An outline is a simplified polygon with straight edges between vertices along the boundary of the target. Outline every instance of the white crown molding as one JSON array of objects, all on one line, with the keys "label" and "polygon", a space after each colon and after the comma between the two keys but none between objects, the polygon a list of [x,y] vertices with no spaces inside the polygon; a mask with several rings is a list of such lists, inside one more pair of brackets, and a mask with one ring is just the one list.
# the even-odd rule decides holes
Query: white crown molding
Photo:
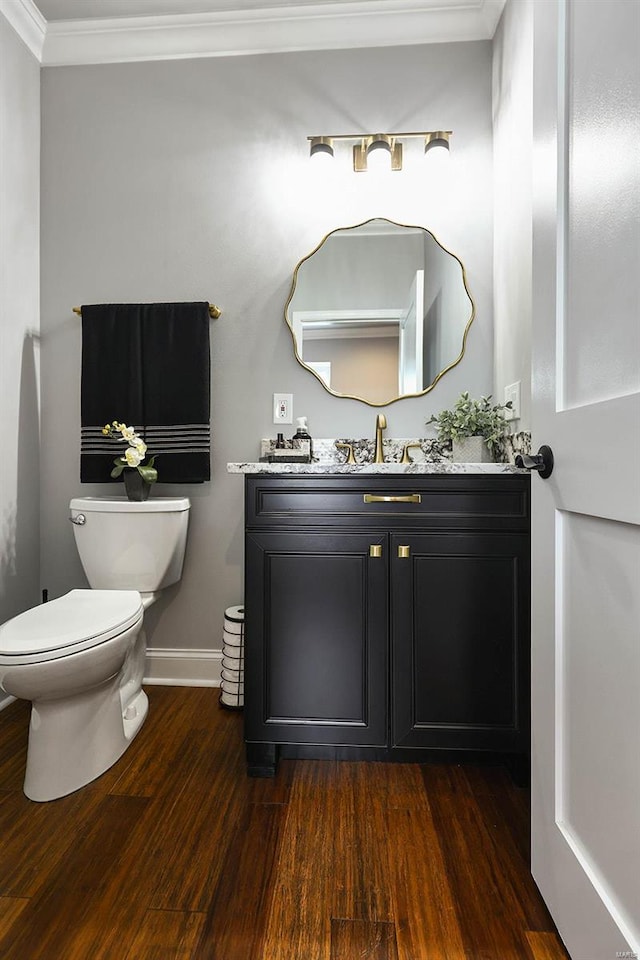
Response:
[{"label": "white crown molding", "polygon": [[487,38],[493,38],[507,0],[484,0],[482,7],[481,16],[484,22]]},{"label": "white crown molding", "polygon": [[[204,14],[172,15],[85,20],[51,21],[47,26],[42,60],[43,66],[90,64],[257,54],[281,52],[390,46],[491,39],[506,0],[346,0],[311,5],[215,12]],[[16,0],[21,4],[31,4],[31,0]]]},{"label": "white crown molding", "polygon": [[37,60],[41,62],[47,27],[47,22],[42,15],[32,0],[0,0],[0,11]]}]

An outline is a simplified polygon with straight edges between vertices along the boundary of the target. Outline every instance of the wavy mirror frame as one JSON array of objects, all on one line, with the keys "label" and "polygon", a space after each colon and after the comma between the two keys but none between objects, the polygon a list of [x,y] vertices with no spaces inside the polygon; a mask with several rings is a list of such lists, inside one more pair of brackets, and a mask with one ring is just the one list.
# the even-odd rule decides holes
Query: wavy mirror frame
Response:
[{"label": "wavy mirror frame", "polygon": [[[355,400],[373,407],[384,407],[403,399],[421,397],[432,391],[441,378],[458,364],[464,356],[468,332],[476,314],[476,306],[468,286],[465,267],[459,257],[443,245],[428,228],[417,225],[404,224],[381,217],[374,217],[356,224],[336,228],[325,235],[312,251],[300,260],[295,268],[290,292],[284,307],[284,319],[291,336],[295,358],[301,366],[315,377],[327,392],[338,398]],[[288,318],[288,310],[296,290],[299,270],[325,243],[334,234],[343,231],[365,226],[377,220],[383,221],[397,227],[423,231],[430,236],[441,249],[459,263],[461,270],[463,285],[471,306],[471,312],[463,332],[461,350],[456,359],[439,372],[425,389],[418,392],[403,394],[386,401],[372,401],[356,395],[337,392],[330,388],[318,373],[305,362],[299,354],[294,330]]]}]

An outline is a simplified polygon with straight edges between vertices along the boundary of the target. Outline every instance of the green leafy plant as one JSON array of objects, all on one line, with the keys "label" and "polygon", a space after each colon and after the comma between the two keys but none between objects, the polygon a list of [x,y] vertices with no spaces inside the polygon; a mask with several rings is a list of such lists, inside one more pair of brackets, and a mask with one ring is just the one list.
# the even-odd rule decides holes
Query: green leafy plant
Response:
[{"label": "green leafy plant", "polygon": [[508,424],[505,418],[505,410],[511,409],[511,401],[504,405],[491,404],[491,396],[475,399],[470,397],[468,392],[463,392],[456,401],[452,410],[443,410],[426,421],[427,425],[435,424],[437,428],[437,437],[439,442],[443,443],[469,437],[482,436],[493,456],[498,452],[499,442],[508,432]]},{"label": "green leafy plant", "polygon": [[154,466],[155,456],[150,457],[148,462],[144,463],[147,450],[147,446],[140,436],[135,432],[135,429],[115,420],[110,424],[106,424],[102,429],[102,435],[128,443],[128,447],[121,456],[114,459],[114,467],[110,474],[112,478],[116,479],[128,468],[136,469],[141,476],[146,482],[151,484],[157,481],[158,474]]}]

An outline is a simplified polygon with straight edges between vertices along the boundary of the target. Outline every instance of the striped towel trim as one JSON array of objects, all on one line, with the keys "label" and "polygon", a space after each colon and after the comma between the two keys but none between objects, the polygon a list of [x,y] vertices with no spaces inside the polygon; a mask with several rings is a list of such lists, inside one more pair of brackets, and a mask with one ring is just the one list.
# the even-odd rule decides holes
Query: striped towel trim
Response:
[{"label": "striped towel trim", "polygon": [[[175,453],[209,453],[210,445],[210,424],[181,424],[179,425],[158,425],[136,429],[148,446],[147,456]],[[101,454],[116,457],[122,453],[126,447],[122,440],[106,437],[102,433],[102,426],[86,426],[81,428],[81,454]]]}]

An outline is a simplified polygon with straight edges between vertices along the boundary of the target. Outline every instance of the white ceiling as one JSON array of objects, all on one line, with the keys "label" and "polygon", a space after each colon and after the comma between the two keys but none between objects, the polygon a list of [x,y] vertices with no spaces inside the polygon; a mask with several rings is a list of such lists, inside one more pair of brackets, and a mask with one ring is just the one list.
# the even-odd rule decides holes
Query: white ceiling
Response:
[{"label": "white ceiling", "polygon": [[44,66],[109,63],[355,48],[481,40],[492,38],[506,0],[0,0],[0,10]]}]

